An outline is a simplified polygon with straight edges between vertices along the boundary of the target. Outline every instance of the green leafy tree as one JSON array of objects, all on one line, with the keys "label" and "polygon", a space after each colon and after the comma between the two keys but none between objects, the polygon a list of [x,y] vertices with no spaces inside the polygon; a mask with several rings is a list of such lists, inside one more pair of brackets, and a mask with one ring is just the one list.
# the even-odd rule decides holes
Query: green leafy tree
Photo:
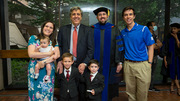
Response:
[{"label": "green leafy tree", "polygon": [[[9,11],[12,16],[19,13],[25,15],[33,16],[36,19],[30,19],[32,20],[26,19],[31,22],[32,25],[40,25],[44,22],[49,20],[55,22],[57,26],[58,24],[58,18],[59,2],[58,0],[25,0],[28,2],[28,6],[21,5],[16,3],[17,4],[10,2],[9,3],[8,1]],[[11,1],[15,1],[17,0],[13,0]]]},{"label": "green leafy tree", "polygon": [[[56,25],[59,25],[59,18],[61,18],[60,21],[61,21],[60,24],[63,25],[69,23],[70,23],[69,15],[69,11],[71,7],[75,6],[86,7],[95,7],[104,6],[112,9],[111,13],[112,19],[114,15],[113,13],[114,5],[114,0],[25,0],[29,2],[29,7],[24,6],[16,4],[9,2],[9,11],[13,14],[18,13],[18,12],[22,14],[34,16],[37,19],[30,20],[33,25],[39,25],[43,22],[49,20],[56,22]],[[122,9],[127,6],[132,6],[136,11],[136,19],[134,20],[143,25],[146,25],[147,21],[149,21],[153,20],[159,24],[157,25],[163,26],[164,24],[165,0],[117,0],[118,4],[118,9],[117,7],[118,15],[118,25],[122,25],[122,23],[124,23],[121,16]],[[169,0],[171,1],[170,5],[171,9],[170,16],[173,17],[178,17],[180,13],[179,8],[180,10],[180,0]],[[61,12],[60,16],[59,14],[59,9]],[[17,0],[13,0],[11,1],[15,1]]]},{"label": "green leafy tree", "polygon": [[[157,22],[159,22],[158,20],[163,18],[162,10],[164,7],[164,2],[161,2],[164,0],[130,0],[132,1],[126,0],[124,3],[123,0],[120,0],[119,2],[120,6],[119,4],[119,9],[121,9],[119,13],[121,20],[122,18],[122,11],[124,7],[129,6],[133,7],[135,9],[136,15],[135,21],[143,25],[146,25],[147,22],[153,20]],[[122,19],[121,21],[118,23],[122,23]]]},{"label": "green leafy tree", "polygon": [[[123,23],[123,21],[121,16],[122,12],[121,14],[123,8],[127,6],[130,6],[134,8],[136,12],[136,17],[135,21],[136,21],[141,24],[145,26],[148,21],[154,21],[159,24],[157,25],[164,26],[165,12],[165,0],[129,0],[123,1],[125,0],[119,0],[118,3],[119,8],[117,9],[120,9],[118,13],[119,15],[120,21],[119,19],[119,24]],[[180,13],[179,8],[180,10],[180,0],[170,0],[170,7],[171,11],[170,13],[170,17],[179,17]]]},{"label": "green leafy tree", "polygon": [[180,17],[180,0],[170,0],[171,3],[170,8],[171,11],[170,14],[171,17]]}]

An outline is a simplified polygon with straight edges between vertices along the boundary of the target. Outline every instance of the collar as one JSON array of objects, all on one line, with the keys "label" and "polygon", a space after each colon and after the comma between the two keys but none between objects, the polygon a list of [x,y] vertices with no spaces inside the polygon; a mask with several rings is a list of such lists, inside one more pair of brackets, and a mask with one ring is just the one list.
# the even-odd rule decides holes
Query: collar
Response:
[{"label": "collar", "polygon": [[[71,29],[74,29],[75,26],[72,24],[71,25]],[[75,28],[78,29],[79,29],[80,25],[80,24]]]},{"label": "collar", "polygon": [[108,22],[104,25],[99,24],[101,23],[96,23],[94,26],[94,28],[103,29],[112,28],[113,25],[114,27],[114,25]]},{"label": "collar", "polygon": [[69,70],[69,74],[71,72],[72,68],[70,67],[69,69],[64,68],[64,72],[67,72],[65,71]]},{"label": "collar", "polygon": [[[132,31],[137,29],[139,24],[137,24],[136,21],[133,27],[130,31]],[[128,32],[129,32],[128,28],[127,27],[126,25],[125,31]]]},{"label": "collar", "polygon": [[97,70],[97,72],[93,74],[94,73],[90,73],[91,76],[92,74],[94,78],[98,72]]}]

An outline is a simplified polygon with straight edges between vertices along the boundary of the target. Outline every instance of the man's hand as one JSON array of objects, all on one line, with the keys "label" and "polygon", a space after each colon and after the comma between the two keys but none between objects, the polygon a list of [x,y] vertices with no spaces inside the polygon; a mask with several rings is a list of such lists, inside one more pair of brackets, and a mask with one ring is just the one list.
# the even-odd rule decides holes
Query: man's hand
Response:
[{"label": "man's hand", "polygon": [[119,73],[120,72],[122,68],[122,64],[118,64],[117,66],[116,73]]},{"label": "man's hand", "polygon": [[177,37],[178,39],[177,34],[171,33],[171,35],[176,39]]},{"label": "man's hand", "polygon": [[57,67],[57,73],[58,71],[60,75],[63,71],[63,66],[62,61],[59,61]]},{"label": "man's hand", "polygon": [[168,65],[166,60],[164,60],[164,64],[167,69],[168,66],[166,65]]},{"label": "man's hand", "polygon": [[83,74],[85,69],[86,65],[85,63],[81,63],[78,67],[79,72],[82,74]]},{"label": "man's hand", "polygon": [[94,95],[95,95],[95,91],[96,90],[92,89],[91,94]]},{"label": "man's hand", "polygon": [[177,34],[171,33],[171,35],[175,38],[178,48],[180,48],[180,42],[178,38]]}]

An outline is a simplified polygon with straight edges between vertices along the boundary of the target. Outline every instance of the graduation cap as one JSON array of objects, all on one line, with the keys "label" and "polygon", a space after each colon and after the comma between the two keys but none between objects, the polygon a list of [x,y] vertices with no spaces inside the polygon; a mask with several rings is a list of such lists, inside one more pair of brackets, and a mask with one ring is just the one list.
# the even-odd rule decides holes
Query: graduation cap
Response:
[{"label": "graduation cap", "polygon": [[102,7],[100,7],[98,8],[93,11],[96,16],[99,12],[103,11],[106,12],[109,17],[110,13],[110,10],[108,8]]}]

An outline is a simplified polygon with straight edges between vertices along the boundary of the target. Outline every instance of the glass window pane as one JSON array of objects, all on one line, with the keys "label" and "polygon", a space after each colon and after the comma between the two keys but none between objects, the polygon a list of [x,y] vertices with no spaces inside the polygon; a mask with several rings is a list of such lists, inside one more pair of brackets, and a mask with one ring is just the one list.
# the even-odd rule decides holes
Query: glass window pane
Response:
[{"label": "glass window pane", "polygon": [[71,23],[69,14],[70,12],[70,8],[75,6],[79,6],[82,10],[83,11],[82,24],[88,25],[92,25],[96,23],[97,23],[97,21],[96,17],[93,12],[93,10],[94,10],[99,7],[106,7],[110,9],[111,10],[111,14],[109,20],[110,24],[111,23],[113,18],[113,14],[114,4],[112,0],[79,0],[77,1],[65,0],[61,2],[60,11],[61,22],[60,25],[62,26],[68,24],[70,24]]}]

